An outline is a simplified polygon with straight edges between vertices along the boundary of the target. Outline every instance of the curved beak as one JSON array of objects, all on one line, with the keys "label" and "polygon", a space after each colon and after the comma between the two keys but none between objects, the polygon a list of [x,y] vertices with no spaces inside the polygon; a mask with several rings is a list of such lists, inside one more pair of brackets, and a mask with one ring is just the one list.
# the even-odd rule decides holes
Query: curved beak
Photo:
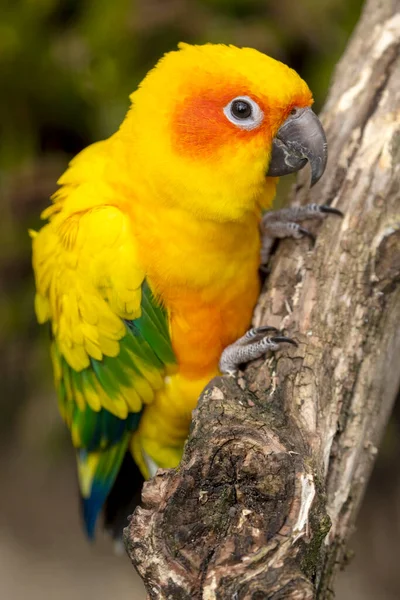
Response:
[{"label": "curved beak", "polygon": [[324,172],[327,161],[327,143],[324,130],[320,121],[310,107],[305,108],[297,108],[294,113],[290,115],[279,129],[273,141],[271,158],[267,175],[277,177],[299,171],[309,162],[311,169],[311,187],[319,180]]}]

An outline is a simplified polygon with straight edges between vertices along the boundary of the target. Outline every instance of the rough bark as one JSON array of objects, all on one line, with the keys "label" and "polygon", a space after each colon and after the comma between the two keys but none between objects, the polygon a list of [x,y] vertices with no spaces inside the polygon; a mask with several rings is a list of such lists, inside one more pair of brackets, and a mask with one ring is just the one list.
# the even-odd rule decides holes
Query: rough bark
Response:
[{"label": "rough bark", "polygon": [[322,118],[329,139],[330,161],[322,181],[310,193],[307,173],[300,175],[292,201],[331,204],[345,212],[344,219],[329,217],[318,229],[317,244],[311,249],[308,240],[282,242],[272,261],[271,272],[255,313],[255,323],[275,325],[297,339],[299,344],[250,365],[238,379],[215,378],[201,396],[180,468],[161,472],[143,487],[143,507],[137,510],[124,534],[130,558],[143,578],[151,599],[306,599],[330,597],[335,572],[344,559],[345,548],[400,381],[400,218],[399,214],[400,150],[400,21],[399,2],[369,0],[335,76]]}]

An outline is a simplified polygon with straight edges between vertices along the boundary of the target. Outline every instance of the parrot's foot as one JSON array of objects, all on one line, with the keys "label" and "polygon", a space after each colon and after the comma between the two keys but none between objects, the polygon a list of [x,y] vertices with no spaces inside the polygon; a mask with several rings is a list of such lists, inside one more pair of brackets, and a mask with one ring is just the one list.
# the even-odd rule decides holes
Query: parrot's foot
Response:
[{"label": "parrot's foot", "polygon": [[315,236],[306,229],[300,226],[298,223],[308,219],[322,219],[331,214],[343,217],[343,213],[338,209],[323,205],[312,204],[302,206],[290,207],[275,211],[269,211],[263,216],[261,224],[262,238],[261,261],[262,265],[266,264],[271,251],[272,246],[276,238],[280,238],[291,237],[297,239],[306,236],[315,241]]},{"label": "parrot's foot", "polygon": [[266,333],[279,333],[275,327],[263,326],[264,327],[253,328],[235,342],[223,350],[219,364],[220,371],[231,376],[235,375],[239,366],[250,361],[262,357],[267,351],[277,351],[283,343],[288,343],[297,346],[297,343],[292,339],[284,336],[276,335],[270,336]]}]

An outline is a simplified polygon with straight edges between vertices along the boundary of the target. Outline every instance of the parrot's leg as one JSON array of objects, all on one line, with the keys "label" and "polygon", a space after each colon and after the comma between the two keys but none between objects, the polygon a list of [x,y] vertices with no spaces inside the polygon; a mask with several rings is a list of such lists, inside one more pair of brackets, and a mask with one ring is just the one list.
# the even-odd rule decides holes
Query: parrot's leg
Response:
[{"label": "parrot's leg", "polygon": [[276,211],[270,211],[264,214],[261,223],[262,240],[261,259],[261,265],[266,264],[271,251],[272,246],[276,238],[292,237],[298,239],[304,236],[308,236],[315,242],[315,236],[306,229],[300,226],[298,223],[308,219],[323,219],[326,215],[331,214],[337,215],[343,217],[343,213],[337,209],[327,206],[315,204],[308,204],[308,205],[284,208]]},{"label": "parrot's leg", "polygon": [[277,351],[280,347],[282,343],[289,343],[297,346],[296,342],[290,338],[284,336],[276,335],[268,336],[267,333],[277,333],[278,329],[268,326],[253,328],[235,342],[224,349],[221,355],[219,366],[221,372],[228,375],[234,376],[239,366],[242,364],[261,357],[268,351]]}]

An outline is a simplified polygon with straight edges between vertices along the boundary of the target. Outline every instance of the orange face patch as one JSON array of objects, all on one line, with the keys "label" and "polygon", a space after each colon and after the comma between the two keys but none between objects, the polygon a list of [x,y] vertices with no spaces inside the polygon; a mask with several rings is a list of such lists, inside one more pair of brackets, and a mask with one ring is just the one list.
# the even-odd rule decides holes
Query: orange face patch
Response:
[{"label": "orange face patch", "polygon": [[[193,157],[214,155],[219,149],[228,144],[242,142],[263,134],[268,128],[268,116],[261,102],[246,90],[242,90],[238,93],[237,87],[235,90],[207,91],[202,95],[198,94],[185,97],[183,101],[177,105],[172,120],[172,128],[171,137],[174,150],[185,155]],[[224,107],[237,96],[249,96],[258,104],[264,113],[264,119],[260,125],[251,130],[242,129],[228,120],[223,111]]]}]

